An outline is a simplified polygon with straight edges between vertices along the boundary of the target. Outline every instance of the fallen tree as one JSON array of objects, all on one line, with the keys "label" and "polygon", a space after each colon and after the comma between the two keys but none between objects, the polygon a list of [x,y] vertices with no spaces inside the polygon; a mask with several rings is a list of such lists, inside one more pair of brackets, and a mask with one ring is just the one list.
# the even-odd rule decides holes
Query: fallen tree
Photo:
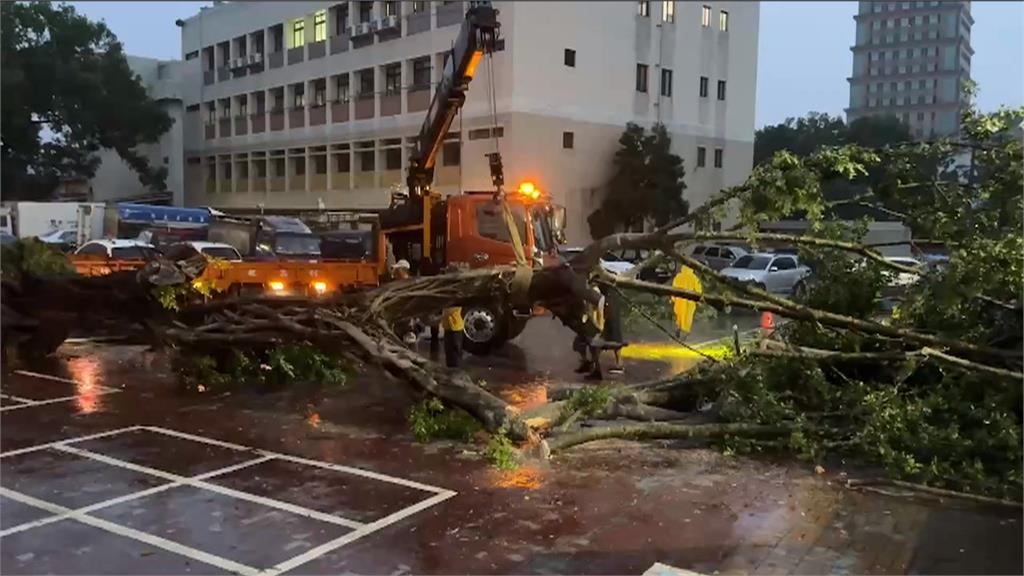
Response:
[{"label": "fallen tree", "polygon": [[[581,391],[540,413],[521,414],[459,370],[443,368],[405,347],[390,329],[399,319],[432,314],[446,306],[510,298],[515,269],[500,267],[406,280],[325,300],[249,299],[201,299],[192,286],[204,262],[153,261],[138,273],[94,278],[41,278],[29,272],[8,278],[6,258],[2,319],[5,343],[25,349],[43,346],[38,336],[58,317],[60,325],[128,326],[182,357],[205,356],[222,370],[240,353],[261,357],[283,344],[302,342],[333,356],[378,367],[386,374],[471,415],[487,430],[524,442],[542,436],[550,452],[602,438],[667,438],[710,441],[740,450],[785,449],[816,461],[838,452],[884,465],[897,477],[1007,497],[1021,491],[1021,386],[1021,191],[1020,142],[1003,136],[1024,114],[1006,111],[964,120],[975,151],[975,172],[969,179],[941,163],[963,148],[947,142],[874,150],[852,147],[824,150],[803,159],[784,152],[755,169],[749,180],[682,218],[649,233],[612,235],[592,243],[568,266],[535,271],[527,299],[546,308],[575,331],[588,334],[586,296],[592,283],[699,302],[723,310],[739,308],[771,312],[791,320],[766,346],[670,379],[618,388],[598,395]],[[837,178],[870,181],[872,202],[909,216],[917,234],[948,245],[951,257],[942,269],[894,265],[861,241],[863,225],[829,221],[829,203],[821,194],[821,182]],[[800,258],[816,268],[807,298],[800,302],[728,279],[687,255],[687,242],[740,239],[751,243],[786,242],[800,248]],[[701,294],[603,273],[596,265],[602,253],[619,247],[644,248],[697,270],[706,288]],[[878,305],[885,276],[888,272],[911,272],[921,277],[891,318],[879,319]],[[738,203],[741,217],[737,230],[715,234],[677,231],[681,227]],[[758,223],[796,216],[808,218],[813,234],[802,237],[758,233]],[[639,424],[608,424],[622,418]]]}]

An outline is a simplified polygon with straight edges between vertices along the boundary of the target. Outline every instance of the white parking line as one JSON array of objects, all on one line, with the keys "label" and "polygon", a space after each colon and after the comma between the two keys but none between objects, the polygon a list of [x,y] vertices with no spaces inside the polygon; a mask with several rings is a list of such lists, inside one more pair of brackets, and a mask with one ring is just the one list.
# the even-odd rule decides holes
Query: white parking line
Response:
[{"label": "white parking line", "polygon": [[252,448],[193,435],[173,430],[151,426],[142,426],[143,429],[159,433],[238,450],[253,450],[259,453],[268,455],[279,459],[365,477],[377,480],[405,486],[433,493],[445,493],[446,489],[384,474],[361,469],[288,455],[265,450]]},{"label": "white parking line", "polygon": [[21,403],[34,403],[37,401],[12,395],[0,393],[0,398],[15,401]]},{"label": "white parking line", "polygon": [[90,435],[56,441],[0,453],[0,458],[8,457],[68,444],[111,436],[141,429],[141,426],[131,426]]},{"label": "white parking line", "polygon": [[[30,400],[26,403],[10,406],[0,407],[0,412],[11,410],[57,403],[69,401],[79,398],[78,394],[64,397],[42,400]],[[121,392],[121,390],[110,389],[97,391],[95,395],[106,395]]]},{"label": "white parking line", "polygon": [[[0,538],[8,535],[44,525],[71,517],[72,514],[84,514],[133,500],[159,493],[185,484],[178,481],[174,481],[144,490],[117,497],[67,512],[14,526],[0,532]],[[192,480],[202,480],[231,472],[271,460],[272,458],[267,456],[263,456],[258,458],[195,476]]]},{"label": "white parking line", "polygon": [[[298,567],[354,541],[455,496],[454,491],[370,471],[277,453],[152,426],[133,426],[76,438],[58,441],[2,453],[0,457],[28,453],[48,448],[93,459],[111,465],[166,479],[168,483],[73,510],[8,489],[0,487],[0,495],[51,512],[52,516],[19,525],[0,532],[0,537],[67,519],[79,522],[146,543],[207,564],[246,576],[255,575],[275,576]],[[269,568],[262,570],[196,549],[150,534],[89,515],[94,511],[162,492],[178,486],[189,486],[218,493],[325,522],[350,527],[352,531]],[[204,480],[275,459],[357,475],[380,481],[402,485],[433,493],[430,497],[382,518],[366,524],[312,510],[288,503],[231,489]],[[70,446],[75,443],[140,430],[147,431],[251,453],[259,456],[241,463],[191,477],[186,477]]]},{"label": "white parking line", "polygon": [[[306,508],[285,502],[236,490],[194,478],[187,477],[153,468],[139,465],[86,450],[63,445],[54,447],[54,449],[96,460],[110,465],[147,474],[176,482],[183,485],[194,487],[281,510],[320,521],[355,529],[363,527],[364,523]],[[268,460],[273,459],[273,455],[266,455]]]},{"label": "white parking line", "polygon": [[[77,385],[81,383],[72,379],[24,370],[15,370],[13,373],[15,374],[32,377]],[[121,391],[117,389],[101,385],[95,385],[96,388],[108,391]]]},{"label": "white parking line", "polygon": [[254,576],[261,572],[256,568],[177,543],[170,540],[88,515],[5,488],[0,487],[0,494],[13,500],[57,514],[64,514],[68,518],[112,533],[139,541],[154,547],[160,548],[185,557],[245,576]]},{"label": "white parking line", "polygon": [[458,494],[454,491],[444,490],[444,491],[413,505],[364,526],[334,540],[322,544],[262,572],[262,576],[274,576],[293,569],[367,535],[394,523],[420,511],[440,503]]}]

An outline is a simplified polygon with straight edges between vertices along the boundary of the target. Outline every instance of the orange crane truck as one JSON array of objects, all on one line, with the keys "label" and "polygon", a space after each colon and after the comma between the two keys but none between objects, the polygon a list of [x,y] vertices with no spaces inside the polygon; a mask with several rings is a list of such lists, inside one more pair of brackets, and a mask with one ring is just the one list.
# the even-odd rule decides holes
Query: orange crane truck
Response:
[{"label": "orange crane truck", "polygon": [[[408,194],[380,216],[384,235],[396,259],[403,258],[409,261],[415,274],[437,274],[449,267],[466,269],[515,264],[540,267],[557,261],[557,245],[563,242],[564,208],[552,203],[533,183],[524,183],[508,195],[503,191],[504,177],[500,153],[488,154],[493,191],[467,192],[446,197],[431,188],[438,154],[454,118],[465,101],[467,89],[482,58],[493,54],[499,32],[498,11],[488,2],[473,2],[445,62],[443,73],[414,146],[407,175]],[[483,301],[463,306],[465,329],[464,347],[472,353],[485,354],[520,334],[533,310],[514,310],[510,303]]]}]

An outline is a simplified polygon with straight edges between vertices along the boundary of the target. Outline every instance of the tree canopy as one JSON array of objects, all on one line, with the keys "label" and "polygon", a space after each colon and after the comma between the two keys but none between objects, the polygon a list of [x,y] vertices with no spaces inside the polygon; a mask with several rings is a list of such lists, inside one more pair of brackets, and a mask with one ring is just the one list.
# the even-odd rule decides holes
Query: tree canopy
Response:
[{"label": "tree canopy", "polygon": [[859,118],[847,125],[841,117],[811,111],[807,116],[800,118],[788,118],[782,123],[761,128],[755,132],[754,165],[759,165],[771,159],[775,153],[784,150],[801,157],[811,154],[826,146],[838,146],[850,144],[868,147],[882,147],[886,145],[908,142],[912,140],[910,129],[895,116],[871,116]]},{"label": "tree canopy", "polygon": [[686,214],[689,206],[683,196],[685,188],[683,159],[671,152],[671,137],[663,124],[656,124],[648,135],[643,127],[630,122],[619,139],[620,148],[616,152],[613,160],[615,171],[608,185],[607,193],[601,206],[587,218],[592,236],[596,238],[605,236],[619,229],[631,229],[649,220],[660,226],[672,219]]},{"label": "tree canopy", "polygon": [[0,5],[0,54],[3,98],[0,104],[0,164],[4,197],[47,197],[64,177],[92,177],[100,163],[96,153],[103,149],[112,149],[136,172],[144,185],[157,190],[165,189],[166,169],[152,167],[137,149],[140,145],[156,142],[174,123],[149,96],[139,77],[129,68],[122,46],[103,22],[92,22],[67,5],[47,2],[11,3]]}]

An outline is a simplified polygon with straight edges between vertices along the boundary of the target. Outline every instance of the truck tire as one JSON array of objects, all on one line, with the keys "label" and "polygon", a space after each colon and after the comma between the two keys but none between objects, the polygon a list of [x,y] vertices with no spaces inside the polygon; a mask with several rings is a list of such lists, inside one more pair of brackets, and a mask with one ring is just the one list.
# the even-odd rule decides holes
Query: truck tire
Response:
[{"label": "truck tire", "polygon": [[509,330],[507,316],[501,308],[493,304],[485,303],[479,303],[463,306],[462,311],[464,323],[463,349],[475,355],[484,356],[502,347],[509,338]]}]

